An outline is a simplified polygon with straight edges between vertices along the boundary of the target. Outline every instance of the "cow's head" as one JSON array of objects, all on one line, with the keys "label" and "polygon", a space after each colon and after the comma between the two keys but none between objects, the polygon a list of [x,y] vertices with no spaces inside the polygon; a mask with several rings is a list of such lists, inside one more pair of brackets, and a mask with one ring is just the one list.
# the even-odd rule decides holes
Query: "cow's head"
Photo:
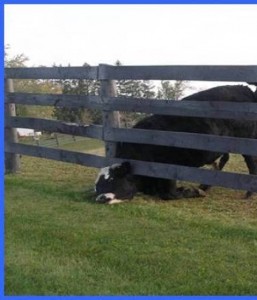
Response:
[{"label": "cow's head", "polygon": [[136,192],[136,188],[131,171],[131,167],[129,162],[125,162],[121,164],[115,164],[111,166],[107,167],[101,169],[96,180],[95,185],[95,189],[97,197],[96,200],[99,203],[108,203],[110,204],[120,202],[127,199],[132,199]]}]

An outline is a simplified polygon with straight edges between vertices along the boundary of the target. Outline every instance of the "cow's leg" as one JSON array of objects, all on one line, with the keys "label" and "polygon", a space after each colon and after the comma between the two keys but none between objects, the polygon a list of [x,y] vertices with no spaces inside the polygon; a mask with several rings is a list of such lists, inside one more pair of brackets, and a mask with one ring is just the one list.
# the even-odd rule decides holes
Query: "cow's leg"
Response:
[{"label": "cow's leg", "polygon": [[181,187],[177,188],[176,181],[177,180],[158,179],[158,183],[159,197],[164,200],[174,200],[178,199],[187,198],[203,197],[206,195],[205,192],[200,189],[194,188],[187,188]]},{"label": "cow's leg", "polygon": [[197,188],[189,188],[181,187],[177,189],[178,194],[179,192],[180,198],[192,198],[205,197],[206,195],[205,191],[201,190],[203,189]]},{"label": "cow's leg", "polygon": [[186,198],[190,198],[201,197],[205,196],[205,192],[199,189],[195,188],[187,188],[181,187],[177,188],[176,181],[176,180],[163,179],[159,178],[154,178],[142,176],[137,176],[137,180],[139,181],[138,187],[138,191],[148,195],[157,195],[163,200],[172,200]]},{"label": "cow's leg", "polygon": [[156,179],[156,181],[158,188],[158,193],[159,197],[163,200],[167,200],[178,199],[177,189],[176,180],[162,179]]},{"label": "cow's leg", "polygon": [[[220,158],[218,165],[217,162],[214,162],[212,165],[212,166],[214,170],[219,170],[220,172],[228,161],[229,159],[229,155],[230,154],[226,153]],[[204,191],[208,191],[211,187],[211,185],[201,184],[200,183],[199,188]]]},{"label": "cow's leg", "polygon": [[157,185],[158,181],[158,179],[151,177],[144,176],[138,175],[136,176],[137,184],[138,191],[148,195],[155,195],[158,193],[157,189],[158,189]]},{"label": "cow's leg", "polygon": [[227,153],[225,153],[220,159],[218,166],[218,169],[221,170],[222,170],[226,163],[228,162],[229,158],[229,154]]},{"label": "cow's leg", "polygon": [[[245,161],[249,171],[249,174],[256,175],[257,175],[257,157],[245,155],[243,155]],[[245,198],[250,198],[252,196],[253,192],[249,191],[247,191],[245,195]]]}]

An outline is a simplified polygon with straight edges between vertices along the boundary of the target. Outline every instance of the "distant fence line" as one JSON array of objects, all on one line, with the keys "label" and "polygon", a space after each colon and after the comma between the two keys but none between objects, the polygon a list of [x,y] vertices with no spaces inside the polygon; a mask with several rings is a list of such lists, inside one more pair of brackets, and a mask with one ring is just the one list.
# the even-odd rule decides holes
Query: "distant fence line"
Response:
[{"label": "distant fence line", "polygon": [[[71,135],[56,133],[51,133],[51,135],[46,134],[40,135],[34,134],[27,136],[20,136],[18,133],[19,140],[20,140],[28,144],[34,144],[40,146],[55,147],[64,146],[62,145],[72,144],[75,142],[86,141],[87,139],[88,138]],[[8,122],[5,123],[8,124]]]},{"label": "distant fence line", "polygon": [[[6,170],[14,172],[19,168],[19,158],[17,154],[21,154],[52,159],[80,164],[99,168],[121,160],[114,157],[116,143],[120,141],[126,142],[143,143],[205,150],[237,153],[257,156],[257,140],[252,139],[189,133],[120,128],[119,116],[118,111],[132,111],[165,115],[200,117],[212,117],[226,119],[257,120],[257,103],[248,103],[181,101],[141,99],[126,97],[116,97],[115,86],[115,80],[131,79],[136,80],[190,80],[215,81],[257,82],[257,66],[117,66],[101,65],[97,67],[5,68],[5,163]],[[193,181],[209,184],[252,191],[257,191],[257,177],[253,175],[248,175],[199,169],[197,168],[131,160],[134,169],[136,174]],[[26,145],[18,143],[16,128],[22,127],[74,135],[95,138],[105,141],[106,145],[106,157],[57,149],[52,149],[40,146]],[[100,96],[16,93],[13,89],[12,79],[86,79],[97,80],[101,82]],[[103,110],[103,125],[84,125],[44,119],[19,117],[15,116],[15,104],[36,105],[62,107],[82,107]]]}]

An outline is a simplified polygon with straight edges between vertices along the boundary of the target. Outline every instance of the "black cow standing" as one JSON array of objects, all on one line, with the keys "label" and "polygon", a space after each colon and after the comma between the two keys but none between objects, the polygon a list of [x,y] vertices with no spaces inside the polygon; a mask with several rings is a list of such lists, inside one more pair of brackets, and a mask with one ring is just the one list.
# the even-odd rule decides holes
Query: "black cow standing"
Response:
[{"label": "black cow standing", "polygon": [[[129,159],[156,162],[194,167],[199,167],[209,164],[213,164],[217,159],[221,157],[220,168],[221,170],[228,159],[228,154],[219,152],[153,145],[148,144],[122,143],[117,143],[116,157],[124,159],[124,163],[115,165],[101,169],[97,179],[95,188],[97,196],[96,201],[102,203],[108,203],[119,202],[126,199],[132,199],[136,192],[140,192],[151,195],[156,195],[164,200],[194,197],[199,197],[205,194],[203,190],[208,187],[203,185],[199,189],[195,188],[177,188],[176,184],[176,180],[171,180],[137,175],[133,175],[130,164],[125,159]],[[257,138],[257,121],[252,121],[230,120],[221,119],[190,117],[179,117],[159,115],[153,115],[142,120],[136,124],[135,128],[157,130],[210,134],[224,136],[231,136],[249,138]],[[186,97],[181,101],[210,101],[245,102],[257,102],[256,93],[252,92],[247,86],[239,85],[231,86],[220,86],[213,88]],[[250,174],[257,174],[257,157],[247,155],[243,155]],[[247,196],[252,195],[248,191]]]}]

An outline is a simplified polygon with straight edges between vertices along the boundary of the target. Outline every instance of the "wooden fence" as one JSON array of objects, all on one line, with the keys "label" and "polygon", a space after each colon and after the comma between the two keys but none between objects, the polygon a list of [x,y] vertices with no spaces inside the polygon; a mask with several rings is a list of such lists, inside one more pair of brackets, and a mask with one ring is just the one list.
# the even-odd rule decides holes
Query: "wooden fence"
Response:
[{"label": "wooden fence", "polygon": [[[115,80],[186,80],[211,81],[257,82],[257,66],[118,66],[100,65],[96,67],[8,68],[5,69],[5,167],[7,171],[14,172],[19,169],[19,154],[51,159],[99,168],[121,160],[114,157],[115,149],[115,143],[119,141],[139,143],[145,143],[179,147],[237,153],[257,156],[257,140],[252,139],[220,136],[202,134],[119,128],[119,116],[118,111],[132,111],[168,115],[202,117],[212,117],[224,119],[257,120],[257,103],[248,103],[181,101],[142,99],[116,97],[115,90]],[[220,186],[257,192],[257,176],[240,174],[158,163],[131,160],[135,174],[191,181]],[[18,143],[16,129],[21,127],[94,138],[104,140],[106,144],[106,157],[89,154]],[[102,83],[100,96],[91,96],[75,95],[15,93],[12,83],[12,79],[87,79],[98,80]],[[15,116],[15,104],[48,106],[99,109],[103,110],[103,126],[91,125],[82,125],[51,120]]]}]

